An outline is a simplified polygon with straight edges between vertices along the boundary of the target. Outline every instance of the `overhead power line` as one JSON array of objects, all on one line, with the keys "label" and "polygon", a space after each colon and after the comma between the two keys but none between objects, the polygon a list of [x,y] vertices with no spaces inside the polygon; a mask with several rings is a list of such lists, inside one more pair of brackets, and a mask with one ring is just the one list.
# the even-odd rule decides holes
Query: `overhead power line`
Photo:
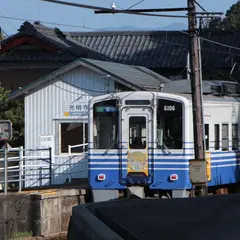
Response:
[{"label": "overhead power line", "polygon": [[195,4],[202,10],[205,12],[207,12],[206,9],[203,8],[203,5],[202,7],[200,3],[199,3],[195,0],[194,0]]},{"label": "overhead power line", "polygon": [[143,2],[145,1],[143,0],[141,0],[136,3],[127,8],[126,10],[129,10],[134,7],[138,5]]},{"label": "overhead power line", "polygon": [[[185,7],[186,8],[169,8],[153,9],[127,9],[127,11],[134,13],[139,13],[156,12],[171,12],[184,11],[188,11],[189,9]],[[95,10],[95,14],[106,13],[112,13],[112,10]],[[157,14],[156,16],[158,16]],[[155,17],[155,14],[154,15]]]},{"label": "overhead power line", "polygon": [[[140,12],[138,11],[143,11],[139,9],[137,12],[133,12],[133,10],[120,10],[108,8],[101,7],[97,6],[82,4],[70,2],[66,2],[58,0],[43,0],[41,1],[49,2],[57,4],[59,4],[76,7],[88,9],[104,11],[108,11],[110,13],[122,13],[127,14],[144,16],[159,17],[178,18],[189,18],[189,16],[177,15],[171,15],[155,14]],[[196,16],[196,18],[203,18],[203,16]],[[151,12],[153,12],[153,9],[151,9]],[[154,10],[157,11],[157,9]],[[145,10],[147,10],[146,8]]]},{"label": "overhead power line", "polygon": [[[69,27],[78,28],[84,29],[95,30],[101,30],[99,29],[94,28],[83,26],[85,25],[80,26],[82,25],[78,25],[66,24],[53,22],[45,21],[39,21],[40,23],[52,25],[57,26]],[[10,19],[11,20],[24,21],[33,22],[37,22],[37,20],[28,19],[22,18],[13,17],[9,16],[2,16],[4,15],[0,16],[0,18]]]}]

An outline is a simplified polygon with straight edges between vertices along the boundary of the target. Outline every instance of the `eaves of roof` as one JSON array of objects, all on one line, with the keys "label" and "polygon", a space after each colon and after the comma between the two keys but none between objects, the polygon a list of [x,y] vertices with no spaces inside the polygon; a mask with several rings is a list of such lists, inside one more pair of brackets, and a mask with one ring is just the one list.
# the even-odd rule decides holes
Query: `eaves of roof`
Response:
[{"label": "eaves of roof", "polygon": [[[63,67],[32,83],[12,93],[8,95],[9,100],[11,100],[21,96],[36,88],[41,86],[46,83],[49,82],[54,79],[57,78],[64,73],[79,66],[87,67],[89,69],[100,74],[109,74],[109,72],[101,68],[95,66],[88,62],[87,59],[77,59],[77,60]],[[122,83],[130,88],[134,90],[144,90],[144,89],[136,85],[129,82],[125,79],[122,79],[122,78],[111,73],[111,77],[115,80]]]}]

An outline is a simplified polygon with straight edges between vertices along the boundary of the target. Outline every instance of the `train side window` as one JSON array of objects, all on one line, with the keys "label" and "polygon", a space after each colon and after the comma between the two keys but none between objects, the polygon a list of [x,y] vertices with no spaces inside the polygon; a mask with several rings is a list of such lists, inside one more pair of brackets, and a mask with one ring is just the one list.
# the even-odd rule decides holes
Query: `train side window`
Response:
[{"label": "train side window", "polygon": [[232,124],[232,150],[238,150],[238,124]]},{"label": "train side window", "polygon": [[209,150],[209,124],[205,124],[205,144],[206,150]]},{"label": "train side window", "polygon": [[157,118],[157,148],[160,149],[166,149],[164,148],[173,149],[182,149],[183,145],[183,104],[179,102],[168,100],[163,99],[159,99],[158,101]]},{"label": "train side window", "polygon": [[139,117],[130,117],[129,120],[129,147],[132,149],[145,149],[146,147],[146,143],[147,139],[146,134],[146,119],[147,118],[138,116]]},{"label": "train side window", "polygon": [[117,149],[118,145],[118,115],[117,100],[107,100],[109,101],[105,101],[94,104],[94,120],[93,127],[94,145],[94,149]]},{"label": "train side window", "polygon": [[215,124],[214,129],[215,140],[214,143],[215,150],[219,150],[220,148],[220,128],[219,124]]},{"label": "train side window", "polygon": [[228,151],[229,149],[229,129],[228,124],[222,124],[222,151]]}]

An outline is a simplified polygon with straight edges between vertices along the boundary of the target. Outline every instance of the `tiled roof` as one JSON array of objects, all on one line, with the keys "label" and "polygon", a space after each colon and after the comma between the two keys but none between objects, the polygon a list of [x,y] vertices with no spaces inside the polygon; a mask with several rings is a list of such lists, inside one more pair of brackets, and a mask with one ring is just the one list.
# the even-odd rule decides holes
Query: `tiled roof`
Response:
[{"label": "tiled roof", "polygon": [[[72,54],[72,58],[85,57],[93,59],[110,61],[120,63],[142,66],[153,69],[158,68],[183,68],[187,66],[188,40],[188,36],[186,32],[176,31],[128,31],[106,32],[62,32],[56,28],[49,28],[38,23],[32,24],[25,22],[19,30],[19,33],[5,40],[6,42],[15,37],[26,34],[35,36],[50,44],[54,44],[58,48],[68,52],[68,54]],[[232,66],[234,57],[240,53],[240,30],[235,30],[207,29],[201,32],[201,37],[210,40],[210,41],[203,40],[201,45],[202,51],[202,64],[203,68],[211,68],[218,67],[223,68]],[[218,45],[209,41],[220,42],[223,45]],[[228,47],[232,46],[238,49]]]},{"label": "tiled roof", "polygon": [[[96,51],[108,57],[112,61],[128,64],[140,65],[151,68],[184,68],[187,63],[187,56],[189,44],[187,32],[173,31],[143,31],[141,32],[106,32],[100,33],[96,32],[90,33],[81,33],[75,32],[69,33],[74,39]],[[203,67],[231,67],[233,58],[236,54],[240,54],[240,50],[232,49],[226,46],[220,45],[204,40],[201,41],[202,55],[202,63]],[[209,40],[218,42],[227,45],[235,47],[240,49],[240,30],[236,31],[229,30],[227,31],[222,31],[219,29],[212,30],[208,29],[201,32],[201,37]]]},{"label": "tiled roof", "polygon": [[[22,59],[26,61],[32,59],[32,60],[37,59],[40,61],[54,61],[58,60],[63,61],[69,61],[75,60],[80,57],[86,57],[100,59],[105,61],[106,57],[94,51],[87,46],[75,41],[74,39],[69,40],[67,36],[62,33],[61,31],[56,28],[50,28],[43,25],[39,23],[32,24],[26,21],[20,28],[18,33],[2,41],[1,40],[1,45],[6,44],[11,41],[22,36],[32,36],[37,38],[48,44],[52,45],[59,49],[61,52],[56,53],[52,55],[49,53],[45,54],[45,53],[38,49],[38,53],[32,54],[32,51],[28,52],[28,57],[27,53],[20,55]],[[4,54],[6,58],[2,57],[2,61],[13,60],[12,55],[15,51],[9,51]]]},{"label": "tiled roof", "polygon": [[[184,34],[180,34],[177,32],[149,32],[118,32],[108,33],[110,32],[102,33],[70,33],[72,38],[98,52],[108,57],[112,61],[120,63],[145,66],[149,68],[168,67],[177,67],[180,65],[186,65],[187,47],[183,47],[179,45],[186,45],[187,38]],[[171,42],[179,44],[171,44]]]}]

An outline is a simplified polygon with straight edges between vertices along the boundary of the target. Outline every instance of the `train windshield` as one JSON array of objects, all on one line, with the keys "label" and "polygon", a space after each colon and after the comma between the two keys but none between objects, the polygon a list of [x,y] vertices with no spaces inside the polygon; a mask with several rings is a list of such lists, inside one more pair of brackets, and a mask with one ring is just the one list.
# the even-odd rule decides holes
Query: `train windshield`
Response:
[{"label": "train windshield", "polygon": [[182,149],[183,135],[183,131],[182,130],[183,126],[182,121],[183,110],[182,103],[174,101],[162,99],[158,99],[157,120],[157,147],[160,149]]},{"label": "train windshield", "polygon": [[93,134],[94,136],[94,149],[115,149],[117,148],[118,140],[118,115],[117,100],[107,100],[109,101],[105,101],[94,104]]}]

